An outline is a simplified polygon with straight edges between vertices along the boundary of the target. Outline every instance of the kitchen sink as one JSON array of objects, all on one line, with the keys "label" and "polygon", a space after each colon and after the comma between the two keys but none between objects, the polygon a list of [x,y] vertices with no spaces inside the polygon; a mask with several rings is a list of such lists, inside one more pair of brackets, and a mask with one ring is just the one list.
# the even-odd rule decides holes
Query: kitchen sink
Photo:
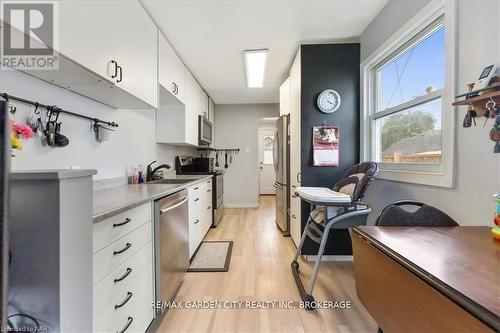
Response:
[{"label": "kitchen sink", "polygon": [[194,179],[177,179],[173,178],[175,179],[163,179],[146,182],[146,184],[183,184],[191,181]]}]

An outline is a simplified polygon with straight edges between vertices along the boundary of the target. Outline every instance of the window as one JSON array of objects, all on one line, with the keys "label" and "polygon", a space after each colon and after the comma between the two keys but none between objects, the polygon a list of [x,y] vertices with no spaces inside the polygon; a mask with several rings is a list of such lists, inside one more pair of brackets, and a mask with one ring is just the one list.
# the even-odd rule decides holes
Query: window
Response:
[{"label": "window", "polygon": [[273,164],[273,160],[274,160],[273,156],[274,142],[274,136],[265,136],[264,139],[264,154],[263,163],[266,164]]},{"label": "window", "polygon": [[381,178],[442,186],[452,186],[454,125],[454,112],[450,105],[454,90],[451,70],[454,63],[454,51],[450,36],[454,36],[454,5],[447,2],[431,2],[362,64],[363,127],[362,142],[362,159],[379,162]]},{"label": "window", "polygon": [[404,45],[402,51],[398,51],[373,68],[372,73],[375,83],[376,108],[373,113],[375,138],[374,154],[376,162],[393,163],[408,163],[441,164],[441,111],[442,107],[441,98],[444,85],[445,58],[444,35],[444,28],[441,18],[415,38]]}]

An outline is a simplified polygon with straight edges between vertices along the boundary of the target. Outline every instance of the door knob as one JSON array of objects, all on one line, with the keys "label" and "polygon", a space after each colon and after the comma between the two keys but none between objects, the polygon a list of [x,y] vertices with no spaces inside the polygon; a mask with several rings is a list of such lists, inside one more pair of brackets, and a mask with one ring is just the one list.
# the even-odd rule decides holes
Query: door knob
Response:
[{"label": "door knob", "polygon": [[261,167],[260,165],[260,169],[263,169],[262,165]]}]

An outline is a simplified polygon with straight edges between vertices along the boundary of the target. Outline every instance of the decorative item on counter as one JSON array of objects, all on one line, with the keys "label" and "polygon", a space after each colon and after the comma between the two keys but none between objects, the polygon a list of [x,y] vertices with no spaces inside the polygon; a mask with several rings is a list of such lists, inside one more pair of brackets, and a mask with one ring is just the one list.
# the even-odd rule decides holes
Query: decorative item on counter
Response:
[{"label": "decorative item on counter", "polygon": [[[21,123],[17,123],[11,119],[9,119],[11,134],[11,146],[12,150],[21,150],[22,148],[22,143],[21,139],[28,139],[34,137],[34,134],[32,129],[26,124]],[[11,155],[14,156],[14,154]]]},{"label": "decorative item on counter", "polygon": [[334,126],[322,125],[324,126],[313,126],[312,136],[313,156],[313,166],[339,166],[339,131],[338,127]]},{"label": "decorative item on counter", "polygon": [[129,166],[127,169],[127,183],[129,184],[133,184],[133,166]]},{"label": "decorative item on counter", "polygon": [[496,211],[494,215],[494,221],[495,227],[492,228],[491,231],[495,239],[500,241],[500,193],[498,193],[493,195],[493,197],[496,203]]},{"label": "decorative item on counter", "polygon": [[138,184],[144,183],[144,169],[143,165],[139,165],[138,178]]}]

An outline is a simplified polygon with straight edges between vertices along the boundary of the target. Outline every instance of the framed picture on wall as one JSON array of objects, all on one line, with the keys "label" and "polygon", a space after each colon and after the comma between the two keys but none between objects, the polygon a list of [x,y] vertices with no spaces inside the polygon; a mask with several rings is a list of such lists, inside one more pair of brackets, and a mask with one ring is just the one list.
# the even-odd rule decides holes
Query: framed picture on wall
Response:
[{"label": "framed picture on wall", "polygon": [[312,139],[313,151],[313,166],[339,166],[339,128],[335,126],[313,126],[313,135]]}]

